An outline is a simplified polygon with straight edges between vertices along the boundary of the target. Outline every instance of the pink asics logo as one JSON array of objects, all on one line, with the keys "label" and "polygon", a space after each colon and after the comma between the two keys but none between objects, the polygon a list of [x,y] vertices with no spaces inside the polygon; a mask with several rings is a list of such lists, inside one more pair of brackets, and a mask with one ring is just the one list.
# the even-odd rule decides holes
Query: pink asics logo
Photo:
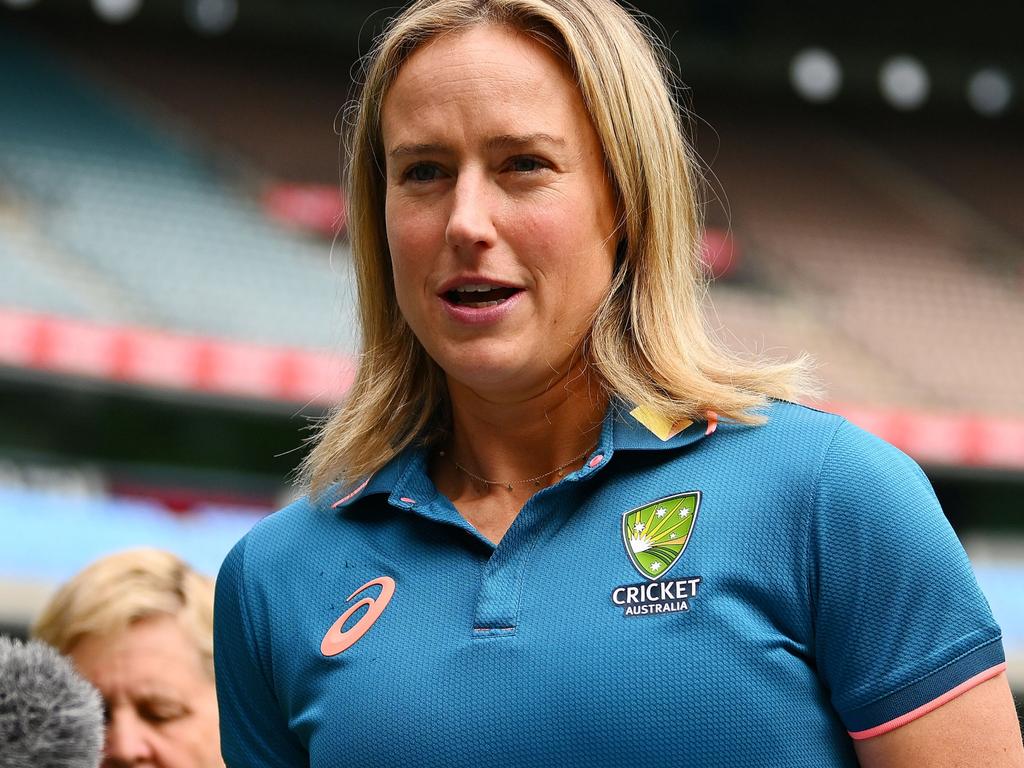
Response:
[{"label": "pink asics logo", "polygon": [[[348,608],[328,630],[321,643],[321,652],[324,656],[331,657],[341,653],[357,642],[370,628],[383,612],[395,592],[395,581],[391,577],[383,576],[367,582],[357,589],[347,598],[346,602],[350,601],[358,594],[373,586],[381,586],[381,592],[376,598],[364,597]],[[347,630],[342,629],[348,619],[364,606],[368,606],[366,613]]]}]

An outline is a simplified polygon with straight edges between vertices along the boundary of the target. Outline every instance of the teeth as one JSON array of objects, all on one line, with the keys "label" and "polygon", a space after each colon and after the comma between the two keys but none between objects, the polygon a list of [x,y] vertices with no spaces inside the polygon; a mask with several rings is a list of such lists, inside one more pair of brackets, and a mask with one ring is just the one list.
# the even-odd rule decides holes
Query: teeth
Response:
[{"label": "teeth", "polygon": [[457,287],[455,291],[459,293],[484,292],[497,289],[499,286],[487,284],[470,284]]},{"label": "teeth", "polygon": [[468,302],[463,305],[474,308],[484,308],[493,306],[497,306],[501,302],[497,301],[489,301],[485,302]]}]

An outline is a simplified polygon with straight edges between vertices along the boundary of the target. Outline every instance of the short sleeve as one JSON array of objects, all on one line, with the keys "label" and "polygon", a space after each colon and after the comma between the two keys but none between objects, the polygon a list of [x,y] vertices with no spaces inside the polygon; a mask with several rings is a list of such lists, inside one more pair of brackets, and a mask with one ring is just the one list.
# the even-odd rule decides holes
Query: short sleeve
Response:
[{"label": "short sleeve", "polygon": [[809,541],[810,588],[814,607],[814,636],[816,663],[836,709],[853,738],[867,738],[885,733],[916,718],[1005,669],[1000,630],[979,587],[965,553],[941,509],[926,476],[913,461],[893,447],[844,421],[838,428],[820,468]]},{"label": "short sleeve", "polygon": [[267,768],[309,766],[309,756],[289,729],[262,664],[249,622],[249,616],[246,608],[244,564],[247,538],[243,538],[231,551],[221,567],[216,584],[214,632],[214,647],[216,682],[219,710],[222,755],[228,768],[262,766]]}]

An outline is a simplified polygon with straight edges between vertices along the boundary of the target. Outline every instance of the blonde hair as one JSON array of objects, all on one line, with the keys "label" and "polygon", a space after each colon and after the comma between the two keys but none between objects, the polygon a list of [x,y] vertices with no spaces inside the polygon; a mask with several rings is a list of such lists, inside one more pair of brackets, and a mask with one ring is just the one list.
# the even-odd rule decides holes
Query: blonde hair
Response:
[{"label": "blonde hair", "polygon": [[85,636],[114,634],[143,619],[167,615],[177,619],[196,647],[205,671],[213,678],[213,581],[197,572],[172,553],[153,548],[140,548],[113,554],[93,562],[61,587],[45,607],[32,629],[32,634],[66,654]]},{"label": "blonde hair", "polygon": [[808,390],[806,358],[780,364],[751,361],[729,353],[705,327],[701,305],[707,289],[700,254],[702,232],[697,195],[697,166],[679,123],[683,112],[672,91],[674,79],[656,36],[614,0],[418,0],[392,21],[371,52],[361,93],[353,107],[348,144],[349,230],[356,268],[363,349],[354,383],[345,400],[318,431],[317,444],[303,463],[302,476],[316,494],[337,479],[349,484],[377,470],[413,441],[437,442],[447,425],[448,403],[444,375],[412,333],[397,306],[385,230],[381,105],[402,64],[421,46],[440,35],[487,23],[511,27],[551,48],[563,58],[574,75],[603,148],[606,165],[622,213],[620,255],[608,296],[597,312],[583,352],[608,394],[647,408],[671,422],[704,419],[708,411],[742,423],[759,423],[764,418],[753,411],[771,398],[792,399]]}]

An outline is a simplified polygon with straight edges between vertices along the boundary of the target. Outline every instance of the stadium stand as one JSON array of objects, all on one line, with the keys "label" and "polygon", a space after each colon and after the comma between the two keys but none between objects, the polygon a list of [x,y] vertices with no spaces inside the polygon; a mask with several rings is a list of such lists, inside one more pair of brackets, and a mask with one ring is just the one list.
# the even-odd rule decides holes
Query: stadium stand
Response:
[{"label": "stadium stand", "polygon": [[[954,192],[961,205],[961,224],[965,213],[977,212],[981,232],[974,235],[996,237],[1004,242],[998,245],[1007,246],[1006,240],[1012,238],[1018,254],[1021,240],[1024,236],[1024,218],[1020,214],[1024,204],[1024,186],[1020,182],[1020,169],[1024,167],[1024,150],[1017,133],[996,131],[994,126],[972,121],[968,124],[946,126],[941,136],[922,135],[908,126],[886,130],[875,128],[871,133],[872,142],[888,155],[897,157],[936,186]],[[1017,272],[1018,280],[1024,279],[1024,272]],[[957,151],[949,151],[952,144]]]},{"label": "stadium stand", "polygon": [[[724,285],[712,291],[721,324],[737,335],[738,346],[750,349],[772,344],[787,350],[827,350],[827,364],[821,371],[832,397],[842,401],[1019,416],[1024,413],[1024,299],[1018,283],[999,262],[982,258],[991,252],[972,234],[980,231],[976,212],[956,202],[955,194],[909,169],[896,158],[870,149],[835,128],[817,131],[797,125],[747,124],[737,121],[720,124],[723,150],[714,168],[729,196],[749,257],[757,261],[762,281],[758,291]],[[1019,260],[1022,245],[1018,242],[1011,258]]]},{"label": "stadium stand", "polygon": [[[0,200],[11,200],[20,214],[0,217],[0,259],[13,260],[27,237],[43,245],[31,252],[51,252],[53,265],[38,257],[17,260],[36,264],[21,270],[1,297],[8,306],[82,316],[103,321],[132,323],[215,337],[350,352],[353,348],[349,262],[345,248],[337,247],[331,261],[323,241],[312,241],[269,222],[257,202],[185,137],[174,135],[59,66],[59,62],[0,30],[0,70],[8,74],[0,83]],[[74,277],[89,275],[95,290],[82,290],[82,282],[59,275],[69,263]]]}]

